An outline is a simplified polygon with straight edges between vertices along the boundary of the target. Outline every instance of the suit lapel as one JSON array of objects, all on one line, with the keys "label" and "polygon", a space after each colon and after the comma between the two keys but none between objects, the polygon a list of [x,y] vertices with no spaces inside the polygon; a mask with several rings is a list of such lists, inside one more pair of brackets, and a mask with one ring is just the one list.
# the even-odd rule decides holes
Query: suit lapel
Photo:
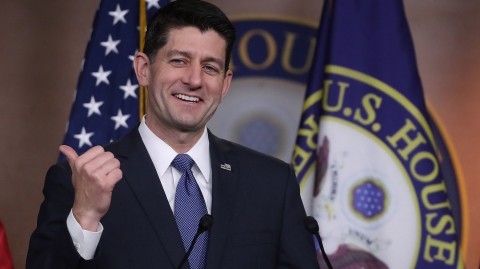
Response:
[{"label": "suit lapel", "polygon": [[121,162],[121,167],[124,174],[123,178],[131,188],[135,195],[141,207],[143,207],[146,215],[153,227],[165,251],[170,258],[172,265],[176,267],[184,256],[185,252],[178,229],[176,225],[175,219],[168,202],[153,164],[143,143],[137,129],[130,133],[120,145],[118,157]]},{"label": "suit lapel", "polygon": [[233,159],[229,158],[228,153],[230,149],[225,143],[213,135],[209,131],[209,138],[211,159],[213,184],[212,189],[212,215],[214,219],[212,227],[210,231],[210,237],[207,261],[207,268],[220,268],[220,265],[226,245],[227,235],[230,231],[229,229],[232,213],[234,206],[236,192],[235,191],[238,180],[237,166]]}]

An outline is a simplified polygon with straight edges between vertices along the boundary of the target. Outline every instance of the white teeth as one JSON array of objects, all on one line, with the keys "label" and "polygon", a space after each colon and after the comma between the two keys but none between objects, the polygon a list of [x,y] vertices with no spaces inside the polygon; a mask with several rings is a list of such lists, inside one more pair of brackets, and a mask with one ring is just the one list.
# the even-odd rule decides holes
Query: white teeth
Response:
[{"label": "white teeth", "polygon": [[198,97],[194,97],[181,94],[176,94],[175,96],[180,99],[183,100],[191,102],[198,102],[200,99]]}]

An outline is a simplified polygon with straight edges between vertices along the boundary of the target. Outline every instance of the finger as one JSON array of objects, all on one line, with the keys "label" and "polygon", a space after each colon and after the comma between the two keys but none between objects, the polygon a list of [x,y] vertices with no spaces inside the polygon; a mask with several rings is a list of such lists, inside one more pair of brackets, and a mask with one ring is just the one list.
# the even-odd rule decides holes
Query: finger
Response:
[{"label": "finger", "polygon": [[79,168],[84,166],[84,164],[88,163],[96,158],[105,152],[103,147],[99,146],[95,146],[88,150],[77,158],[76,163],[76,167]]},{"label": "finger", "polygon": [[65,155],[68,162],[71,167],[73,168],[73,165],[75,161],[78,157],[78,155],[74,149],[69,146],[65,145],[62,145],[59,147],[59,151]]},{"label": "finger", "polygon": [[[119,166],[119,162],[115,157],[113,153],[109,152],[101,152],[101,153],[95,156],[86,163],[85,164],[82,170],[83,170],[88,173],[100,175],[105,175],[109,170],[105,170],[103,167],[109,162],[113,161],[118,163],[118,167]],[[115,167],[111,167],[110,170],[112,169]]]},{"label": "finger", "polygon": [[113,191],[113,187],[115,186],[118,181],[120,181],[123,175],[123,173],[120,168],[117,168],[111,171],[107,174],[107,179],[110,183],[111,184],[111,188],[110,191]]},{"label": "finger", "polygon": [[116,159],[112,159],[107,162],[102,166],[91,174],[92,178],[101,189],[109,191],[112,191],[117,182],[121,179],[123,174],[120,168],[120,162]]},{"label": "finger", "polygon": [[91,172],[96,175],[101,177],[102,176],[106,175],[112,170],[120,168],[120,162],[119,160],[115,158],[113,154],[109,152],[105,152],[107,153],[103,154],[95,159],[96,165],[92,171]]}]

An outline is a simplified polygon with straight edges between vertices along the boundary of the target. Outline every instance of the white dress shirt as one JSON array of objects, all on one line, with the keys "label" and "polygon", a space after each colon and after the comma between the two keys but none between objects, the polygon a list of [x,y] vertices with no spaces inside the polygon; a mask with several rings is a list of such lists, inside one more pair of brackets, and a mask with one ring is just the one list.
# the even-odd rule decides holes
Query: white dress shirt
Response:
[{"label": "white dress shirt", "polygon": [[[171,147],[153,133],[146,124],[144,116],[141,122],[138,130],[154,165],[168,201],[173,213],[175,198],[176,188],[181,176],[181,172],[171,166],[171,163],[177,154]],[[211,169],[211,163],[209,149],[209,143],[207,129],[205,128],[201,137],[197,143],[186,153],[196,162],[192,169],[193,174],[199,186],[204,198],[208,212],[211,213],[212,186]],[[73,215],[71,210],[67,220],[67,227],[77,250],[82,257],[87,260],[92,259],[103,231],[103,227],[100,222],[97,232],[84,231]]]}]

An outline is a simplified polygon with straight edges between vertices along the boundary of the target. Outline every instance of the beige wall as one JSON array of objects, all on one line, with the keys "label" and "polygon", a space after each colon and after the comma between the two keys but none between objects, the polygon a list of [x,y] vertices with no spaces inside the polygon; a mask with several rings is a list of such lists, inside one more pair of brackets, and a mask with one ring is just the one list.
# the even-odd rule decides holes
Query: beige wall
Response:
[{"label": "beige wall", "polygon": [[[42,198],[41,191],[46,170],[57,158],[57,146],[61,143],[92,21],[99,1],[39,1],[29,0],[9,1],[3,0],[0,12],[0,117],[1,121],[0,128],[0,217],[5,225],[16,268],[24,268],[29,236],[35,225],[36,214]],[[405,0],[407,12],[416,48],[419,67],[427,97],[444,123],[458,156],[458,161],[462,168],[469,213],[468,269],[478,269],[480,248],[480,202],[480,166],[477,154],[480,150],[480,123],[480,1],[472,0]],[[271,13],[305,18],[317,22],[320,15],[322,1],[310,0],[245,0],[241,1],[225,0],[215,0],[228,14]]]}]

